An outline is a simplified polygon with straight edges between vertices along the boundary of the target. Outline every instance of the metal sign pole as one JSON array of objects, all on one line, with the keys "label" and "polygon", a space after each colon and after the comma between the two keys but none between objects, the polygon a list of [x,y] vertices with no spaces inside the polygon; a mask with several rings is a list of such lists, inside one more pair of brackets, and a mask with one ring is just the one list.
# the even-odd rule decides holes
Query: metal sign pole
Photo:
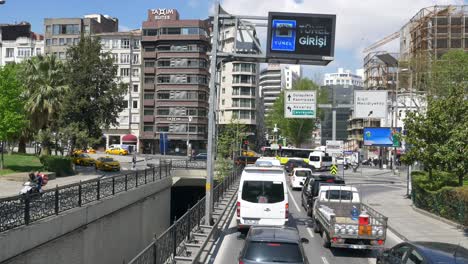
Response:
[{"label": "metal sign pole", "polygon": [[208,127],[208,135],[207,158],[207,175],[205,187],[206,191],[205,208],[205,225],[211,225],[213,200],[212,191],[214,175],[214,157],[213,144],[215,124],[214,114],[216,87],[217,58],[217,54],[219,33],[219,12],[220,6],[217,0],[215,6],[215,11],[213,23],[212,45],[211,54],[210,69],[209,98]]}]

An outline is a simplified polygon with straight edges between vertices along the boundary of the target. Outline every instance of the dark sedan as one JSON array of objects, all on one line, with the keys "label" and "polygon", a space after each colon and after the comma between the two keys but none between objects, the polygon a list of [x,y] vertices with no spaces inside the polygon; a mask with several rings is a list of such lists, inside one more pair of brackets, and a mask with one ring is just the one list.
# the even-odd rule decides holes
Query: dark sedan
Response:
[{"label": "dark sedan", "polygon": [[294,168],[308,168],[314,171],[314,168],[308,164],[302,159],[296,159],[291,158],[286,162],[285,166],[285,170],[289,173],[291,173],[292,172]]},{"label": "dark sedan", "polygon": [[207,153],[201,153],[197,154],[194,158],[194,160],[207,160]]},{"label": "dark sedan", "polygon": [[468,264],[468,250],[462,246],[453,244],[434,242],[404,242],[382,252],[377,258],[377,264],[437,264],[441,263],[448,264]]},{"label": "dark sedan", "polygon": [[304,264],[308,263],[307,259],[305,256],[302,244],[310,242],[304,238],[301,239],[296,228],[288,227],[266,226],[255,226],[250,228],[245,241],[244,247],[241,252],[239,258],[239,264],[248,264],[261,263],[265,264],[274,263],[289,263]]}]

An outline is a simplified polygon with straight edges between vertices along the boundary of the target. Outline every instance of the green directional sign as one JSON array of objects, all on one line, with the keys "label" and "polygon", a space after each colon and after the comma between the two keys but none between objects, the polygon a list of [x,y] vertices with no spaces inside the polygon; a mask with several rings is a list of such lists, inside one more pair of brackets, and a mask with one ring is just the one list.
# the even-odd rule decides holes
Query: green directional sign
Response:
[{"label": "green directional sign", "polygon": [[330,169],[330,173],[333,175],[335,175],[339,172],[338,171],[337,165],[333,164]]},{"label": "green directional sign", "polygon": [[312,110],[293,110],[292,113],[293,116],[311,115],[314,115],[314,111]]}]

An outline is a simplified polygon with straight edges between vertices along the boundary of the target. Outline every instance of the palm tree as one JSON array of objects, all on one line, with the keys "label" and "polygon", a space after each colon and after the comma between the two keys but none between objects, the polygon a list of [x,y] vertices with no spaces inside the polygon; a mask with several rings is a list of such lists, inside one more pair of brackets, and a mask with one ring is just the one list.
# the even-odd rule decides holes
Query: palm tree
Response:
[{"label": "palm tree", "polygon": [[[63,97],[68,88],[65,77],[64,64],[54,56],[45,56],[39,55],[28,60],[23,63],[21,75],[25,88],[25,97],[27,98],[25,106],[25,110],[29,114],[31,127],[35,131],[44,133],[56,129],[56,123],[62,104]],[[42,144],[44,152],[41,154],[48,155],[50,152],[50,143],[46,139]]]}]

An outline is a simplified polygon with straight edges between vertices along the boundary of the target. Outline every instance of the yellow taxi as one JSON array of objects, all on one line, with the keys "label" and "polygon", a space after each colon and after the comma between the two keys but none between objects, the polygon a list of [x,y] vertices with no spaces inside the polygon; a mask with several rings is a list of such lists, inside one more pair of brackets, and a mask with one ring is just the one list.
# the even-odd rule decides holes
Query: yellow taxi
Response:
[{"label": "yellow taxi", "polygon": [[96,154],[96,150],[90,147],[90,149],[89,147],[86,151],[87,153]]},{"label": "yellow taxi", "polygon": [[121,155],[129,155],[128,150],[118,147],[114,148],[111,148],[106,150],[105,152],[106,154]]},{"label": "yellow taxi", "polygon": [[118,171],[120,171],[120,163],[116,160],[111,157],[105,156],[107,157],[101,157],[96,160],[95,165],[96,170]]},{"label": "yellow taxi", "polygon": [[73,154],[72,155],[73,163],[77,165],[86,166],[91,166],[95,164],[96,160],[92,158],[87,154],[83,153],[75,153]]},{"label": "yellow taxi", "polygon": [[77,149],[73,151],[73,155],[83,154],[85,152],[81,149]]}]

